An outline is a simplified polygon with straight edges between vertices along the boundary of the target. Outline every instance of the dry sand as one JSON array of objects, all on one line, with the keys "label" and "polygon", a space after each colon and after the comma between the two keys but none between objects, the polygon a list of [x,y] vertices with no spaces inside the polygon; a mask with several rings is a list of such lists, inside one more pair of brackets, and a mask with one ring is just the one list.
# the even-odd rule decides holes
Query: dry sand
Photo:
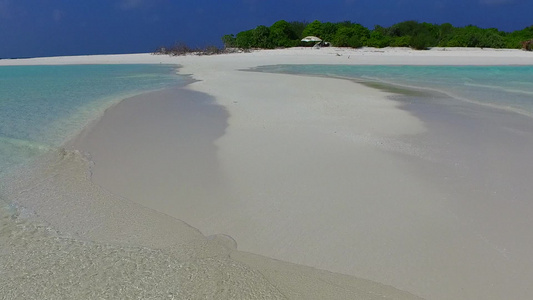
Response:
[{"label": "dry sand", "polygon": [[409,143],[410,138],[428,132],[426,124],[388,98],[389,94],[347,80],[249,72],[241,70],[261,65],[296,63],[318,64],[451,64],[456,65],[533,64],[533,55],[522,51],[469,49],[414,51],[406,49],[371,49],[351,50],[331,48],[318,50],[292,49],[203,57],[171,57],[146,54],[48,58],[0,62],[4,64],[137,63],[173,63],[182,65],[180,73],[191,74],[197,81],[182,89],[156,92],[126,100],[106,112],[100,122],[88,128],[68,146],[89,154],[94,163],[92,181],[105,189],[147,207],[184,221],[208,236],[220,233],[230,235],[236,242],[239,251],[232,252],[232,258],[258,270],[287,296],[306,298],[294,287],[314,293],[310,286],[323,290],[316,298],[340,293],[331,284],[341,284],[343,290],[360,290],[366,297],[386,290],[391,299],[410,296],[374,283],[265,259],[257,254],[275,259],[380,282],[429,299],[525,299],[528,295],[526,283],[533,278],[528,270],[516,270],[523,264],[531,266],[531,261],[512,260],[488,246],[486,238],[470,228],[470,223],[458,222],[458,216],[449,208],[448,193],[419,170],[417,163],[426,159],[420,145]]}]

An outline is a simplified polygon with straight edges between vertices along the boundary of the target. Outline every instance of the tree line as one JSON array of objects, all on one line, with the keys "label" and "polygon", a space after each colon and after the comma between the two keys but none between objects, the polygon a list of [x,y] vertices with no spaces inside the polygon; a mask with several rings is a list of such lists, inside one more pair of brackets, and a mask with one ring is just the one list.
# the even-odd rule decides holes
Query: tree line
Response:
[{"label": "tree line", "polygon": [[410,47],[414,49],[427,49],[431,47],[470,47],[493,48],[521,48],[523,41],[533,39],[533,25],[514,32],[506,32],[493,28],[484,29],[473,25],[461,27],[454,27],[451,23],[436,24],[414,21],[406,21],[395,24],[389,27],[384,27],[377,25],[371,30],[360,24],[348,21],[336,23],[315,21],[311,22],[288,22],[284,20],[279,20],[269,27],[261,25],[253,29],[223,36],[222,40],[226,48],[239,48],[243,49],[258,48],[269,49],[302,46],[309,46],[309,43],[301,42],[301,39],[307,36],[316,36],[329,43],[333,46],[359,48],[364,46],[381,48],[386,47]]}]

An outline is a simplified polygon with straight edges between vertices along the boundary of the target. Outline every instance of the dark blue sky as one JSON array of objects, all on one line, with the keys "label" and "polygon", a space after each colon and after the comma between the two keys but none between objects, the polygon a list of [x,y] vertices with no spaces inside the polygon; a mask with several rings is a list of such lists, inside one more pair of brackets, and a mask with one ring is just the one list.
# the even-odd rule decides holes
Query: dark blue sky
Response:
[{"label": "dark blue sky", "polygon": [[347,20],[361,24],[371,29],[376,24],[387,26],[406,20],[435,23],[449,22],[456,26],[475,25],[486,28],[493,27],[507,31],[519,30],[532,25],[533,0],[527,0],[301,0],[0,0],[0,58],[18,57],[118,53],[149,52],[159,46],[172,44],[177,41],[183,41],[192,46],[221,45],[220,38],[225,34],[235,33],[262,25],[268,26],[281,19],[289,21],[311,21],[315,20],[337,22]]}]

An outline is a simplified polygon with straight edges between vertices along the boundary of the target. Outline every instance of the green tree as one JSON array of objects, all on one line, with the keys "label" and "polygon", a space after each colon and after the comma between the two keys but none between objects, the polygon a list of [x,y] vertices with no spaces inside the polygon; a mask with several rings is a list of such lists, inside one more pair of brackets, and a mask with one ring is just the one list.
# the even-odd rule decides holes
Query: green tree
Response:
[{"label": "green tree", "polygon": [[[341,27],[336,33],[333,39],[332,40],[332,44],[337,47],[350,47],[351,41],[352,36],[353,37],[354,33],[352,29],[348,27]],[[355,46],[358,47],[363,46],[361,45]]]},{"label": "green tree", "polygon": [[283,20],[282,20],[275,23],[269,28],[270,32],[269,38],[271,42],[274,47],[289,47],[296,46],[299,42],[299,38],[292,29],[290,24]]},{"label": "green tree", "polygon": [[390,45],[391,40],[390,36],[386,35],[387,31],[386,28],[382,27],[383,26],[376,25],[372,31],[371,30],[370,36],[366,43],[367,45],[371,47],[382,48],[386,47]]},{"label": "green tree", "polygon": [[320,29],[320,34],[322,35],[319,37],[325,41],[329,41],[329,42],[333,40],[339,27],[338,24],[330,23],[332,22],[328,22],[326,23],[322,23]]},{"label": "green tree", "polygon": [[293,33],[297,38],[299,40],[303,38],[303,32],[308,24],[309,24],[308,22],[296,21],[292,21],[294,22],[289,22],[289,24]]},{"label": "green tree", "polygon": [[462,27],[455,27],[449,23],[438,25],[427,23],[421,23],[411,20],[398,23],[386,28],[376,25],[372,31],[359,24],[355,24],[349,21],[334,23],[329,22],[323,23],[317,20],[310,23],[302,22],[287,22],[283,20],[274,23],[271,27],[259,26],[252,30],[240,32],[235,36],[226,34],[222,39],[226,47],[232,47],[249,48],[254,47],[263,48],[288,47],[300,44],[300,39],[306,36],[316,36],[337,46],[358,47],[363,45],[382,48],[388,46],[403,47],[407,46],[417,49],[425,49],[436,46],[449,47],[462,47],[521,48],[521,41],[533,39],[533,26],[526,27],[522,30],[506,33],[494,28],[483,29],[473,25]]},{"label": "green tree", "polygon": [[506,35],[504,38],[505,47],[510,48],[514,48],[518,49],[522,48],[521,42],[533,39],[533,25],[528,27],[527,27],[522,30],[515,31]]},{"label": "green tree", "polygon": [[355,30],[355,34],[359,37],[360,37],[362,41],[363,41],[367,40],[370,36],[370,30],[362,25],[357,23],[356,24],[352,24],[352,28]]},{"label": "green tree", "polygon": [[375,32],[381,35],[387,36],[388,35],[388,31],[387,28],[385,28],[379,25],[375,25],[373,30],[371,31],[374,32]]},{"label": "green tree", "polygon": [[412,37],[410,35],[407,35],[403,36],[396,36],[391,38],[390,46],[393,47],[410,47],[411,45],[411,41]]},{"label": "green tree", "polygon": [[391,46],[409,46],[415,49],[425,49],[437,45],[438,35],[439,28],[435,25],[428,23],[421,23],[412,20],[410,21],[401,22],[391,26],[388,30],[388,34],[392,37]]},{"label": "green tree", "polygon": [[417,50],[423,50],[427,49],[436,45],[436,40],[429,32],[425,31],[421,31],[412,36],[410,40],[410,47]]},{"label": "green tree", "polygon": [[248,49],[254,47],[255,47],[253,39],[253,30],[247,30],[249,31],[244,31],[240,32],[236,35],[235,44],[235,46],[239,48]]},{"label": "green tree", "polygon": [[495,28],[484,29],[481,40],[480,47],[497,48],[504,48],[505,46],[505,39],[504,41],[505,33],[501,32]]},{"label": "green tree", "polygon": [[305,29],[304,29],[302,33],[302,37],[310,36],[314,36],[321,37],[322,35],[322,24],[320,21],[316,20],[307,25]]},{"label": "green tree", "polygon": [[362,25],[358,24],[347,24],[346,22],[340,25],[332,40],[333,46],[343,47],[347,47],[358,48],[363,46],[368,39],[370,35],[370,31]]},{"label": "green tree", "polygon": [[269,38],[270,34],[270,29],[264,25],[260,25],[253,30],[252,39],[252,47],[257,48],[267,48],[265,49],[273,48],[273,46]]},{"label": "green tree", "polygon": [[499,32],[497,29],[483,29],[473,25],[469,25],[462,28],[456,28],[451,38],[446,45],[450,47],[480,47],[501,48],[505,46],[504,33]]},{"label": "green tree", "polygon": [[391,26],[388,30],[388,34],[392,37],[394,37],[413,36],[414,32],[416,31],[419,24],[417,21],[409,20],[411,21],[406,21],[395,24]]},{"label": "green tree", "polygon": [[437,45],[440,46],[445,46],[448,42],[453,36],[455,29],[452,24],[448,23],[445,23],[438,26],[438,40]]},{"label": "green tree", "polygon": [[423,50],[437,45],[438,41],[438,27],[434,25],[427,23],[417,23],[412,30],[410,45],[413,48],[419,50]]}]

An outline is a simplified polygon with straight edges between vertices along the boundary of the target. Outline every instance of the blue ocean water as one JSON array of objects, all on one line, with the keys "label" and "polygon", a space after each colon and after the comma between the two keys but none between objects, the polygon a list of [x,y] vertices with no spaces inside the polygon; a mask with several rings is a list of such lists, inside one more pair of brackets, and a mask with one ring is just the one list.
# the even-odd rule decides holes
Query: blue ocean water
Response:
[{"label": "blue ocean water", "polygon": [[0,175],[42,153],[60,146],[68,139],[77,133],[88,123],[101,115],[103,111],[124,98],[147,91],[184,83],[187,78],[176,75],[175,66],[165,65],[68,65],[64,66],[0,66]]},{"label": "blue ocean water", "polygon": [[533,117],[533,66],[385,66],[371,65],[367,66],[343,65],[276,65],[256,68],[259,71],[341,77],[395,84],[403,86],[421,88],[441,92],[458,99],[478,104],[485,105],[514,112]]}]

